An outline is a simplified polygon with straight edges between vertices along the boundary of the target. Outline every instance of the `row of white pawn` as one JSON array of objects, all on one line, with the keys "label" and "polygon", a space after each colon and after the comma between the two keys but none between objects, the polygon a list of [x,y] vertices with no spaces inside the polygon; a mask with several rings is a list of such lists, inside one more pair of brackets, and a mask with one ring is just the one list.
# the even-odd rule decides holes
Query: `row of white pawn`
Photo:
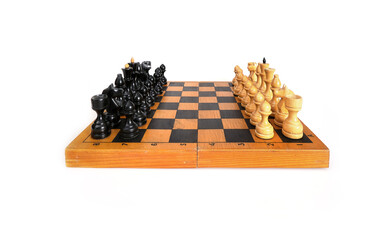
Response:
[{"label": "row of white pawn", "polygon": [[234,67],[235,76],[232,81],[233,85],[233,92],[238,98],[238,100],[245,109],[245,114],[250,117],[250,123],[256,127],[255,133],[258,138],[265,139],[272,139],[274,136],[274,128],[270,123],[268,117],[273,115],[275,125],[281,127],[283,135],[292,139],[299,139],[303,137],[303,126],[297,116],[302,107],[302,97],[296,94],[285,86],[281,87],[281,83],[278,74],[274,74],[275,69],[269,67],[269,63],[260,63],[250,62],[248,65],[249,76],[245,76],[242,69],[238,66]]}]

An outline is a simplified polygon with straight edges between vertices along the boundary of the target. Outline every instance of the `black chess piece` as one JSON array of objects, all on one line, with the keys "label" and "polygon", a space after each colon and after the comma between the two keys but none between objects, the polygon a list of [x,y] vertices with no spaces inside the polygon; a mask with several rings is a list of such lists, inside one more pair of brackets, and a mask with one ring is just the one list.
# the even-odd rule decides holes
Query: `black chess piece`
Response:
[{"label": "black chess piece", "polygon": [[138,126],[142,126],[142,125],[146,124],[146,117],[145,113],[141,110],[141,106],[142,104],[143,98],[142,94],[138,91],[133,97],[133,101],[134,101],[136,111],[135,112],[133,120]]},{"label": "black chess piece", "polygon": [[151,86],[150,91],[149,89],[149,94],[153,100],[153,104],[156,101],[157,97],[158,94],[156,94],[154,84],[154,77],[150,75],[149,76],[148,82],[150,82]]},{"label": "black chess piece", "polygon": [[139,62],[135,62],[137,63],[134,63],[134,91],[139,91],[143,83],[141,79],[142,78],[142,74],[141,70],[142,72],[141,66]]},{"label": "black chess piece", "polygon": [[147,97],[147,101],[151,103],[148,103],[149,107],[152,107],[154,105],[156,97],[153,90],[153,86],[151,78],[153,78],[153,77],[149,75],[147,80],[144,85],[145,85],[145,86],[147,90],[147,92],[145,93]]},{"label": "black chess piece", "polygon": [[118,75],[117,73],[117,77],[115,81],[115,87],[118,88],[123,88],[121,89],[125,88],[125,82],[122,76],[123,75],[119,73]]},{"label": "black chess piece", "polygon": [[107,108],[108,104],[108,96],[105,94],[98,94],[100,95],[95,95],[91,98],[92,108],[97,113],[97,117],[91,127],[91,137],[95,139],[103,139],[107,137],[111,134],[111,130],[107,124],[106,120],[103,116],[103,110]]},{"label": "black chess piece", "polygon": [[144,84],[141,88],[140,91],[143,96],[143,103],[141,105],[141,110],[144,111],[145,114],[148,115],[150,111],[150,107],[154,105],[154,103],[153,99],[149,96],[149,92]]},{"label": "black chess piece", "polygon": [[141,64],[143,75],[143,82],[146,82],[147,81],[150,74],[149,75],[149,71],[151,68],[151,62],[149,61],[145,61]]},{"label": "black chess piece", "polygon": [[163,86],[167,85],[167,80],[164,74],[165,74],[166,68],[167,67],[163,64],[161,64],[160,67],[162,74],[161,78],[161,82]]},{"label": "black chess piece", "polygon": [[132,70],[132,67],[128,64],[126,64],[125,68],[122,68],[122,70],[125,81],[129,79],[130,79]]},{"label": "black chess piece", "polygon": [[159,67],[155,69],[155,72],[153,76],[154,76],[156,83],[155,90],[158,96],[159,95],[163,93],[163,87],[161,81],[162,72],[160,68]]},{"label": "black chess piece", "polygon": [[125,123],[124,125],[118,134],[120,138],[126,141],[136,138],[139,134],[139,130],[137,124],[133,121],[133,117],[135,113],[135,107],[132,101],[127,101],[125,106],[123,108],[123,112],[126,117]]},{"label": "black chess piece", "polygon": [[105,120],[106,120],[109,127],[109,128],[113,128],[118,126],[120,123],[120,115],[119,111],[121,106],[123,105],[122,101],[123,93],[124,93],[123,89],[114,87],[112,83],[108,88],[104,89],[102,93],[108,96],[108,104],[106,108],[106,113],[104,113]]}]

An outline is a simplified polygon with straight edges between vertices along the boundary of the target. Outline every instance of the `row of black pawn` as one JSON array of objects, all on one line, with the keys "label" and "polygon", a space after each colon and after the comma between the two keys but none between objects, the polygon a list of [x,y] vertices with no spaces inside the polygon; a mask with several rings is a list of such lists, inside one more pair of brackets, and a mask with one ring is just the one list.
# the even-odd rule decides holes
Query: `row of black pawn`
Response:
[{"label": "row of black pawn", "polygon": [[[108,137],[111,133],[111,129],[116,128],[121,125],[122,126],[118,134],[120,138],[125,141],[135,138],[139,135],[138,127],[146,124],[146,119],[151,110],[150,109],[155,103],[159,95],[163,93],[164,87],[167,83],[167,79],[164,75],[166,68],[164,64],[155,69],[154,75],[150,75],[151,61],[145,61],[141,63],[137,62],[133,62],[126,64],[125,68],[122,68],[123,74],[118,74],[116,78],[115,83],[103,90],[102,94],[95,95],[91,99],[92,105],[92,109],[96,111],[97,117],[91,128],[91,137],[95,139],[102,139]],[[121,119],[121,116],[126,116],[126,119]],[[124,124],[120,122],[125,121]]]}]

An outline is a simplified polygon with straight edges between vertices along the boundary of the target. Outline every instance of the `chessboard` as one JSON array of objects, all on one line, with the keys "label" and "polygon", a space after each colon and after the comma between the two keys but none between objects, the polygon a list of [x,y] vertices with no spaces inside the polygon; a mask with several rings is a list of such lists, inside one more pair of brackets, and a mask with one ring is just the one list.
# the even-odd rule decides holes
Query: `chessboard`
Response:
[{"label": "chessboard", "polygon": [[147,118],[147,123],[139,128],[140,132],[138,137],[127,142],[123,142],[117,135],[121,127],[112,129],[109,137],[99,140],[91,138],[91,124],[70,143],[65,152],[66,158],[66,166],[71,167],[94,167],[161,168],[207,168],[211,167],[252,168],[327,168],[329,164],[329,150],[321,140],[303,123],[304,131],[303,139],[295,140],[287,138],[282,134],[282,129],[274,124],[274,118],[268,119],[274,128],[275,133],[273,138],[269,140],[259,139],[255,134],[255,127],[250,124],[249,117],[244,114],[244,109],[233,94],[231,82],[169,82],[162,95],[158,97]]}]

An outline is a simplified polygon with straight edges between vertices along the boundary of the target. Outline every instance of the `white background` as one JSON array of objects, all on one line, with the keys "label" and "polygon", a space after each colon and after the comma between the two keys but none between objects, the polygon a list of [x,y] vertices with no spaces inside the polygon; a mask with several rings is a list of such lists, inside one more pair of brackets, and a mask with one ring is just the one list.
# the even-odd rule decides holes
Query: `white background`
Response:
[{"label": "white background", "polygon": [[[312,239],[389,239],[390,214],[389,112],[389,6],[386,1],[297,1],[121,1],[1,1],[0,6],[0,71],[2,111],[0,121],[1,146],[0,177],[0,239]],[[151,60],[153,68],[162,63],[167,66],[166,77],[171,81],[229,81],[234,77],[233,68],[238,63],[244,70],[249,61],[260,61],[265,56],[283,83],[305,99],[299,117],[330,147],[330,169],[81,169],[65,167],[64,148],[96,117],[90,106],[90,97],[109,85],[133,55],[137,61]]]}]

